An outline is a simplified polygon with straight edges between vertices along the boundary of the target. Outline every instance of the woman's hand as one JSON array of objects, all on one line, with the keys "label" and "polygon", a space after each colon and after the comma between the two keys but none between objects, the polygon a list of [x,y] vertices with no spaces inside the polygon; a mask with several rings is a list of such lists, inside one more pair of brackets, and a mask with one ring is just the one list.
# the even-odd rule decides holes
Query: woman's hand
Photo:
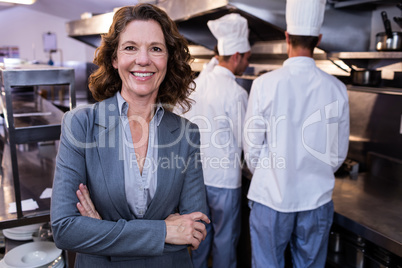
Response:
[{"label": "woman's hand", "polygon": [[86,186],[81,183],[79,186],[79,188],[76,193],[77,197],[78,197],[79,201],[77,204],[77,208],[83,217],[84,216],[85,216],[97,219],[102,219],[99,214],[96,210],[94,206],[90,197],[89,192]]},{"label": "woman's hand", "polygon": [[191,249],[193,250],[197,249],[200,243],[205,239],[207,232],[205,226],[200,220],[205,222],[209,224],[211,222],[206,215],[200,212],[193,212],[193,213],[181,215],[177,213],[169,215],[165,220],[167,233],[166,234],[165,242],[170,244],[185,245],[191,245]]}]

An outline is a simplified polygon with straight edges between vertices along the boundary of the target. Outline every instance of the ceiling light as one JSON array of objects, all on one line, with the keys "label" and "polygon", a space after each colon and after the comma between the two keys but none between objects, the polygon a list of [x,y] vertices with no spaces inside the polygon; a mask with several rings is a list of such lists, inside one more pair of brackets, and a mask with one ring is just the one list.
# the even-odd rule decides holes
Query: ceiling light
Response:
[{"label": "ceiling light", "polygon": [[30,5],[35,3],[37,1],[35,0],[0,0],[0,3],[4,3],[17,4]]}]

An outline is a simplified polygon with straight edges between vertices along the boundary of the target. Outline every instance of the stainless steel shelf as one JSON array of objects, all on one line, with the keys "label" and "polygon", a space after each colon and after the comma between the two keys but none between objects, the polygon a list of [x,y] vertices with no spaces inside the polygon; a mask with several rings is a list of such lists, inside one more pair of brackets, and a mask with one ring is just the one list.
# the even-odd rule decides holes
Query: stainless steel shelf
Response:
[{"label": "stainless steel shelf", "polygon": [[381,87],[365,87],[361,86],[347,85],[347,90],[364,92],[371,93],[383,94],[394,95],[402,95],[402,88]]},{"label": "stainless steel shelf", "polygon": [[[0,227],[2,221],[8,222],[8,225],[22,225],[34,223],[49,217],[49,207],[42,213],[31,215],[22,211],[21,201],[24,196],[24,191],[28,186],[28,191],[32,190],[28,185],[33,183],[38,184],[46,177],[42,172],[39,176],[36,170],[24,166],[25,162],[19,159],[26,157],[26,152],[22,153],[17,151],[17,147],[21,145],[37,145],[39,142],[59,140],[61,129],[61,121],[63,113],[49,102],[39,96],[36,91],[36,86],[55,85],[67,85],[69,88],[70,109],[74,108],[76,104],[75,93],[75,78],[74,69],[70,68],[57,67],[38,65],[24,65],[17,69],[0,69],[0,84],[1,92],[0,101],[4,118],[4,137],[6,142],[9,147],[9,151],[6,156],[10,158],[10,163],[7,167],[4,173],[13,179],[12,190],[14,193],[14,201],[16,204],[16,216],[10,216],[6,214],[0,214]],[[35,89],[27,92],[15,92],[17,87],[31,87]],[[34,162],[33,158],[38,158],[38,155],[27,158],[26,162],[31,163]],[[28,174],[29,180],[24,179],[25,173],[29,170]],[[53,172],[48,170],[51,177],[53,176]],[[8,176],[3,176],[3,181]],[[6,198],[2,198],[4,203]]]},{"label": "stainless steel shelf", "polygon": [[351,0],[347,1],[333,1],[334,3],[334,7],[337,8],[344,8],[357,7],[357,6],[361,8],[362,7],[370,7],[370,9],[373,5],[373,9],[376,5],[391,4],[397,4],[399,0]]},{"label": "stainless steel shelf", "polygon": [[15,189],[13,181],[12,162],[10,152],[10,145],[6,144],[4,148],[2,163],[2,168],[3,174],[1,180],[2,186],[0,192],[2,202],[0,202],[0,229],[10,228],[12,227],[49,221],[50,203],[50,198],[40,199],[41,193],[47,188],[51,188],[52,186],[55,167],[55,158],[58,146],[58,141],[52,141],[54,142],[34,143],[26,144],[17,146],[17,157],[19,172],[19,176],[21,199],[23,200],[32,198],[38,203],[39,209],[24,212],[24,217],[18,217],[16,213],[8,213],[9,203],[15,202]]},{"label": "stainless steel shelf", "polygon": [[332,60],[338,59],[344,61],[348,66],[354,65],[361,68],[374,69],[389,65],[400,62],[402,61],[402,51],[365,51],[363,52],[338,52],[328,53],[328,58]]},{"label": "stainless steel shelf", "polygon": [[14,87],[34,86],[41,85],[68,85],[69,87],[70,108],[71,110],[76,103],[75,92],[75,78],[74,69],[70,68],[60,67],[54,67],[46,65],[23,65],[17,69],[4,69],[0,68],[0,85],[5,86],[1,89],[6,95],[11,97],[12,89]]},{"label": "stainless steel shelf", "polygon": [[338,52],[328,53],[328,57],[332,58],[347,59],[389,59],[402,60],[402,51],[367,51],[365,52]]},{"label": "stainless steel shelf", "polygon": [[[13,119],[14,123],[14,136],[16,144],[29,143],[50,140],[57,140],[60,136],[60,126],[63,114],[63,112],[57,108],[50,102],[33,92],[24,93],[12,94]],[[5,103],[6,94],[3,91],[2,96],[2,102]],[[8,120],[6,115],[6,124],[9,124]],[[8,131],[6,127],[6,136]],[[6,110],[4,114],[8,114]]]}]

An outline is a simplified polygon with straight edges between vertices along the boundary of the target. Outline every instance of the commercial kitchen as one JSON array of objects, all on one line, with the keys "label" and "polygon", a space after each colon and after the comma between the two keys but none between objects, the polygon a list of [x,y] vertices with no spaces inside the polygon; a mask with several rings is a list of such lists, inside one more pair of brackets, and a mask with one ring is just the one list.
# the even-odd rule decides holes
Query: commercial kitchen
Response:
[{"label": "commercial kitchen", "polygon": [[[322,30],[323,38],[313,58],[319,68],[339,78],[347,87],[350,109],[350,132],[348,157],[337,172],[333,198],[335,210],[327,257],[327,267],[402,267],[402,35],[402,0],[328,0]],[[0,231],[2,229],[0,259],[5,257],[12,249],[34,241],[52,241],[49,226],[50,198],[62,116],[65,112],[78,106],[95,102],[89,91],[87,84],[89,75],[96,67],[92,62],[94,51],[100,44],[101,34],[107,32],[116,9],[137,1],[71,1],[69,5],[74,7],[74,13],[60,1],[37,0],[30,6],[0,4],[0,29],[1,147]],[[262,74],[279,68],[287,58],[285,38],[285,0],[161,0],[137,2],[149,2],[163,8],[176,23],[180,32],[190,42],[190,52],[194,58],[192,68],[197,74],[213,56],[216,40],[207,27],[207,21],[234,12],[247,18],[250,30],[249,38],[252,53],[249,66],[243,76],[237,76],[237,82],[249,92],[254,79]],[[238,249],[238,267],[251,267],[248,221],[247,191],[252,175],[244,166],[242,182],[242,232]],[[74,253],[57,251],[50,267],[73,267]],[[21,234],[9,232],[21,227]]]}]

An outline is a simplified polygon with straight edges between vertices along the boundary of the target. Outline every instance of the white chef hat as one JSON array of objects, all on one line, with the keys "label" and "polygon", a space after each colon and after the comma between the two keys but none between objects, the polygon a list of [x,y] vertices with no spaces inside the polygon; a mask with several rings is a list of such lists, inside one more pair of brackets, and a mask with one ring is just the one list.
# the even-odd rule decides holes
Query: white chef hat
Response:
[{"label": "white chef hat", "polygon": [[236,52],[243,53],[250,51],[250,45],[248,40],[248,36],[249,32],[247,20],[239,14],[235,13],[232,13],[215,20],[211,20],[207,22],[207,24],[212,33],[218,41],[217,47],[218,49],[219,55],[223,56],[236,54]]},{"label": "white chef hat", "polygon": [[326,0],[287,0],[286,5],[286,14],[287,32],[292,35],[313,36],[319,36],[322,23],[323,23],[325,8]]}]

